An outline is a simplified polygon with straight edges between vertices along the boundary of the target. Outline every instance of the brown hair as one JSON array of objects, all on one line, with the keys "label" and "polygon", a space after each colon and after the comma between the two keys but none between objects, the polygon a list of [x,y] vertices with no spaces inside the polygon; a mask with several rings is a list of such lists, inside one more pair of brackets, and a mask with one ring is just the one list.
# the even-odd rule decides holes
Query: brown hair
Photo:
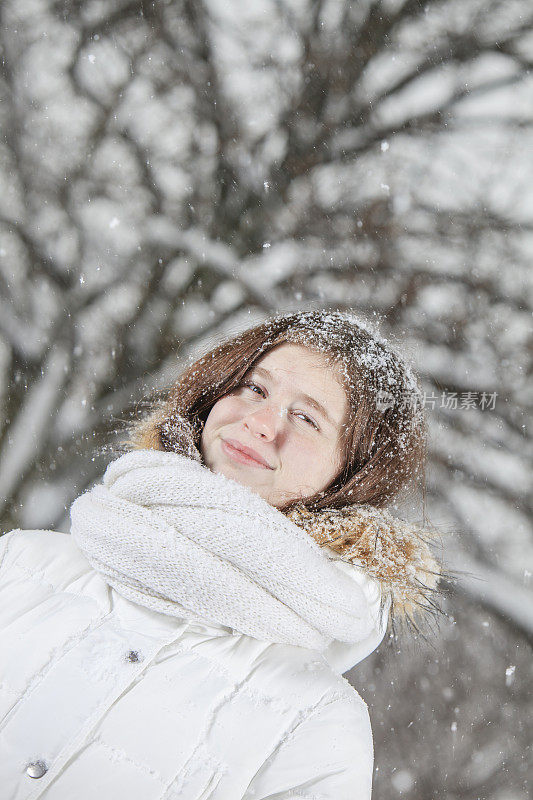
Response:
[{"label": "brown hair", "polygon": [[[238,386],[245,374],[265,354],[285,342],[299,344],[319,352],[341,366],[350,412],[343,438],[343,467],[327,487],[311,497],[298,501],[298,505],[314,510],[364,504],[380,508],[390,503],[405,486],[420,480],[424,491],[426,429],[418,381],[409,366],[369,324],[349,313],[337,311],[308,311],[279,316],[258,325],[216,346],[184,371],[170,389],[165,400],[145,419],[134,424],[131,434],[131,447],[191,453],[191,442],[198,449],[203,426],[214,404]],[[184,420],[190,431],[189,444],[183,434]],[[284,512],[295,505],[296,501],[284,507]]]}]

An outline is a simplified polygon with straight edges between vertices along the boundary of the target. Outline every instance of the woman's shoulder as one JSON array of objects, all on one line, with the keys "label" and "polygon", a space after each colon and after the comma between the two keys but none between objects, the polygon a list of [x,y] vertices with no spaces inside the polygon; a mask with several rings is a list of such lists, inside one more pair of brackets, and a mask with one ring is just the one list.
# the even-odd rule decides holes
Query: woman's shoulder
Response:
[{"label": "woman's shoulder", "polygon": [[79,556],[83,561],[83,557],[69,534],[59,532],[51,530],[27,530],[15,529],[4,534],[0,538],[0,553],[1,563],[10,562],[21,559],[26,561],[35,563],[44,558],[56,557],[75,558]]},{"label": "woman's shoulder", "polygon": [[366,705],[352,686],[331,666],[323,655],[318,651],[290,645],[271,644],[256,657],[252,666],[250,681],[250,687],[257,686],[261,693],[266,693],[273,697],[287,698],[300,709],[310,713],[316,708],[338,700],[338,709],[344,714],[352,714],[355,709],[366,709]]},{"label": "woman's shoulder", "polygon": [[48,530],[22,530],[16,529],[0,537],[0,577],[8,571],[12,575],[15,570],[28,577],[58,589],[63,589],[77,579],[94,571],[69,534]]}]

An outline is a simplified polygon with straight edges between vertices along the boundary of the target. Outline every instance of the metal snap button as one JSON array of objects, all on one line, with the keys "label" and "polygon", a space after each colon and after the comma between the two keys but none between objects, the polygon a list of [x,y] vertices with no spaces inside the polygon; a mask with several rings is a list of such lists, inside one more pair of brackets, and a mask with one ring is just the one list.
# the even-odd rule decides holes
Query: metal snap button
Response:
[{"label": "metal snap button", "polygon": [[26,769],[26,773],[29,777],[37,779],[43,777],[48,770],[47,765],[42,761],[39,760],[29,763]]},{"label": "metal snap button", "polygon": [[138,651],[130,650],[126,656],[126,660],[129,662],[134,663],[139,662],[143,659],[141,655]]}]

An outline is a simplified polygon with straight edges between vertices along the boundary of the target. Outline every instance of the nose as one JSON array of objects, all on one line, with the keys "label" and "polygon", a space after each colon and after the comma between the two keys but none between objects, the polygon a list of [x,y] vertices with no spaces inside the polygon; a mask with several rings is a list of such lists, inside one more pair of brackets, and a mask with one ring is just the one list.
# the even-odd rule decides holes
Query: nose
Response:
[{"label": "nose", "polygon": [[282,423],[283,411],[267,405],[263,405],[261,409],[257,409],[252,413],[246,416],[244,420],[244,425],[250,432],[255,437],[271,441],[276,437]]}]

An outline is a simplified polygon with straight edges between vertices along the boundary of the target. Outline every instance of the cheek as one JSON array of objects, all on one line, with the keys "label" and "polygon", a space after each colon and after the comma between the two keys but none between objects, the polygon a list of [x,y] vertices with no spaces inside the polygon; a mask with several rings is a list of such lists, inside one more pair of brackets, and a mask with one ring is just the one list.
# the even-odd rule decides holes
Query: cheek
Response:
[{"label": "cheek", "polygon": [[311,478],[324,472],[324,469],[329,467],[326,450],[317,443],[304,436],[301,436],[291,442],[291,447],[286,450],[284,461],[286,466],[290,467],[291,471],[301,475],[305,475]]},{"label": "cheek", "polygon": [[206,435],[222,426],[238,420],[242,414],[238,400],[232,397],[225,397],[216,402],[207,418],[204,430]]},{"label": "cheek", "polygon": [[340,455],[337,448],[333,448],[330,443],[322,442],[316,442],[306,441],[303,437],[294,453],[294,465],[305,469],[308,475],[318,476],[329,475],[332,471],[336,471],[340,464]]},{"label": "cheek", "polygon": [[308,438],[300,435],[298,438],[294,440],[293,448],[293,453],[296,460],[309,464],[322,459],[322,453],[320,448],[313,441]]}]

